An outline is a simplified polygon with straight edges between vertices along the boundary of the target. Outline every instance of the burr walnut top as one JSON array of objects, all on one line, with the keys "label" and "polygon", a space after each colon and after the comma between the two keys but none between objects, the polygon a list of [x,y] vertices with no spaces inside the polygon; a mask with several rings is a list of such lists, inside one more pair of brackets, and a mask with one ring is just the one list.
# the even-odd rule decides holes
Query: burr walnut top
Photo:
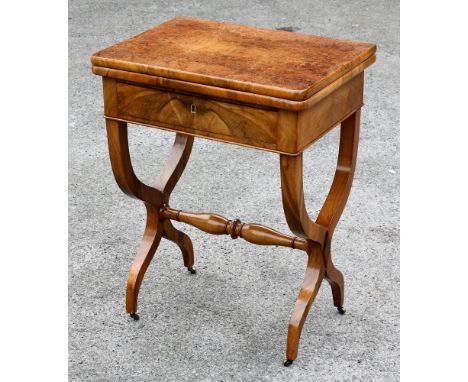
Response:
[{"label": "burr walnut top", "polygon": [[143,33],[94,54],[91,60],[94,66],[184,81],[214,87],[227,89],[296,101],[303,101],[352,70],[364,63],[374,55],[376,48],[374,44],[342,40],[310,35],[231,24],[186,17],[176,17]]}]

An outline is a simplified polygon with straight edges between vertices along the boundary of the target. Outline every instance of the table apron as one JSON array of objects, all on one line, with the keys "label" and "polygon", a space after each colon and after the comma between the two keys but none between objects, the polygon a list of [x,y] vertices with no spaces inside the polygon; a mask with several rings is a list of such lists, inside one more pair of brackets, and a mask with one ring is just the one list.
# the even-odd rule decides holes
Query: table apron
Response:
[{"label": "table apron", "polygon": [[130,123],[182,133],[188,135],[220,141],[288,155],[298,155],[313,143],[363,106],[363,74],[361,73],[309,108],[301,111],[293,111],[278,109],[268,109],[227,102],[141,86],[119,81],[111,78],[104,78],[105,118]]}]

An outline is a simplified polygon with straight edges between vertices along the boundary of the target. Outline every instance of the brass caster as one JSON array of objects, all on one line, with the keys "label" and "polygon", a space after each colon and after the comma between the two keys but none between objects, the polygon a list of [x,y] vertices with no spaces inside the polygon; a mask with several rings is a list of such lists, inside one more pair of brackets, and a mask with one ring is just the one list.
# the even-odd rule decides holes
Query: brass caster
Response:
[{"label": "brass caster", "polygon": [[293,360],[287,360],[284,362],[284,366],[287,367],[289,367],[291,364],[292,366]]}]

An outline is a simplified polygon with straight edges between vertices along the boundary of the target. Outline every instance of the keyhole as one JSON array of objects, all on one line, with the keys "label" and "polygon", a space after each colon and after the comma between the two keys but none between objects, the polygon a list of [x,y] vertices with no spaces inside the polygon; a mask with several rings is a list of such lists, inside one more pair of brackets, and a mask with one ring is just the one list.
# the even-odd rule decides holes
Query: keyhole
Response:
[{"label": "keyhole", "polygon": [[191,104],[191,113],[195,114],[196,112],[196,105],[195,104]]}]

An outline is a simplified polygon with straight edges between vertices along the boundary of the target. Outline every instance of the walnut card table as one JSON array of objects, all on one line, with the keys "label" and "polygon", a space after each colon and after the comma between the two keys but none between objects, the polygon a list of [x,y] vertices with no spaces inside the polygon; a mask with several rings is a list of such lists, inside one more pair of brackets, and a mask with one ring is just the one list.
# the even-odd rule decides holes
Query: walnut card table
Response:
[{"label": "walnut card table", "polygon": [[[342,274],[332,263],[331,244],[334,231],[346,203],[352,183],[358,147],[360,109],[363,104],[364,70],[375,61],[376,45],[217,22],[185,17],[177,17],[139,35],[94,54],[91,59],[93,73],[103,77],[104,107],[111,164],[117,182],[123,192],[144,202],[147,210],[147,222],[142,241],[128,277],[126,304],[127,312],[136,319],[138,293],[146,270],[162,237],[174,242],[180,247],[185,267],[194,274],[194,255],[191,239],[172,225],[172,220],[188,223],[210,234],[228,234],[234,239],[240,237],[254,244],[283,246],[304,251],[309,256],[304,280],[290,319],[287,340],[285,366],[296,360],[302,327],[323,279],[331,285],[334,306],[343,314],[344,283]],[[195,136],[279,153],[283,208],[287,223],[294,235],[288,235],[258,224],[243,223],[237,219],[230,220],[213,213],[195,213],[178,210],[170,206],[170,196],[189,159]],[[341,128],[337,168],[330,191],[316,220],[310,218],[305,207],[303,187],[303,151],[338,124]],[[136,176],[132,167],[127,139],[127,122],[176,132],[175,143],[161,174],[151,186],[142,183]]]}]

